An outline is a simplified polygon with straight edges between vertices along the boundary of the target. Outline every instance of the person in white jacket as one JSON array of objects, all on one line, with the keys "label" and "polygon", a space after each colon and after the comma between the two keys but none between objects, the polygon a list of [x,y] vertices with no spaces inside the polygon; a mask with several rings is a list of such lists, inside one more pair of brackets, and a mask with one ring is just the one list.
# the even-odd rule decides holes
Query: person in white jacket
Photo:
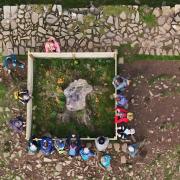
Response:
[{"label": "person in white jacket", "polygon": [[105,151],[109,144],[109,138],[107,137],[101,136],[95,139],[95,145],[98,151]]}]

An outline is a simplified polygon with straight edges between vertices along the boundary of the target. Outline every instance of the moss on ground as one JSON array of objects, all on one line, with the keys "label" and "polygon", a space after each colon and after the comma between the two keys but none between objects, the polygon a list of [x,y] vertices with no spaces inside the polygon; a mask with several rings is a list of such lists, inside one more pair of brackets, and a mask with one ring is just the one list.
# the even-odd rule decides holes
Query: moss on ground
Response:
[{"label": "moss on ground", "polygon": [[[102,134],[110,137],[114,137],[114,125],[113,121],[114,115],[114,100],[109,97],[114,93],[114,89],[112,85],[112,79],[114,76],[114,60],[110,59],[100,59],[96,60],[92,59],[74,60],[50,59],[52,60],[36,59],[35,64],[33,103],[37,107],[33,114],[34,118],[33,127],[34,125],[33,132],[38,135],[42,135],[42,133],[48,132],[55,136],[61,136],[65,137],[69,132],[76,132],[83,137],[88,137],[86,136],[95,137]],[[87,102],[86,110],[90,115],[91,122],[94,126],[95,130],[89,128],[82,125],[80,126],[72,118],[79,118],[82,116],[82,112],[80,110],[75,117],[70,118],[70,123],[62,123],[58,124],[59,115],[65,111],[65,99],[63,91],[70,83],[76,79],[82,79],[86,79],[89,84],[93,86],[95,90],[89,95],[88,95],[86,100]]]}]

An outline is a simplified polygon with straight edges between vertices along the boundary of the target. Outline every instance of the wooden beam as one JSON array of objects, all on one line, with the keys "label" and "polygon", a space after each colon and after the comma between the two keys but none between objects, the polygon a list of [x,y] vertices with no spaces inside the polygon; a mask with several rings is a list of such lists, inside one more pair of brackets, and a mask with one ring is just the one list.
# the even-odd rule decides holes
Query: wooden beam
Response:
[{"label": "wooden beam", "polygon": [[115,56],[115,52],[78,52],[74,53],[68,52],[66,53],[30,53],[32,54],[34,58],[40,58],[47,59],[58,58],[69,59],[73,59],[77,58],[76,59],[86,58],[90,59],[88,58],[114,58]]},{"label": "wooden beam", "polygon": [[[33,89],[33,57],[29,51],[28,54],[28,61],[27,76],[28,76],[27,83],[27,88],[30,94],[32,95]],[[31,136],[32,119],[32,100],[31,98],[27,104],[27,112],[26,127],[26,139],[29,140]]]}]

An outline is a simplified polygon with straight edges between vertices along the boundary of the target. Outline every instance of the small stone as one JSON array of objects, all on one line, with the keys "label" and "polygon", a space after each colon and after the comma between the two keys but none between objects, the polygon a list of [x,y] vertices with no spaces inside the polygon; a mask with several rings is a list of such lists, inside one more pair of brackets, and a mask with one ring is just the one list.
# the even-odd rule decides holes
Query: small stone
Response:
[{"label": "small stone", "polygon": [[121,164],[125,164],[126,162],[127,161],[125,156],[121,156]]},{"label": "small stone", "polygon": [[120,14],[120,18],[123,20],[126,20],[126,16],[125,12],[123,12]]},{"label": "small stone", "polygon": [[124,64],[124,57],[119,57],[118,60],[118,64]]},{"label": "small stone", "polygon": [[122,146],[122,151],[126,153],[127,151],[127,143],[124,143]]},{"label": "small stone", "polygon": [[120,144],[118,143],[114,143],[114,148],[116,152],[120,152]]},{"label": "small stone", "polygon": [[51,14],[49,14],[48,16],[47,14],[46,21],[49,25],[50,23],[51,25],[56,23],[58,19],[57,17]]},{"label": "small stone", "polygon": [[62,163],[61,165],[60,163],[56,165],[55,169],[59,172],[63,171],[62,170]]},{"label": "small stone", "polygon": [[10,156],[10,153],[8,151],[7,153],[3,153],[4,158],[6,158]]},{"label": "small stone", "polygon": [[113,17],[111,16],[109,16],[108,20],[107,18],[107,23],[112,24],[113,24]]},{"label": "small stone", "polygon": [[48,158],[44,157],[44,162],[52,162],[52,160]]},{"label": "small stone", "polygon": [[39,27],[38,29],[38,33],[39,32],[43,34],[46,34],[46,30],[41,27]]},{"label": "small stone", "polygon": [[158,25],[163,26],[161,25],[165,24],[166,20],[167,19],[163,16],[160,16],[158,19]]},{"label": "small stone", "polygon": [[21,179],[18,175],[17,177],[16,175],[15,180],[21,180]]},{"label": "small stone", "polygon": [[161,15],[161,11],[159,7],[157,7],[153,10],[153,14],[157,17],[159,17]]},{"label": "small stone", "polygon": [[166,89],[170,88],[166,85],[164,84],[163,84],[163,87]]},{"label": "small stone", "polygon": [[57,5],[57,9],[60,16],[62,13],[62,5]]},{"label": "small stone", "polygon": [[31,19],[33,24],[37,24],[39,20],[38,19],[39,15],[35,12],[33,12],[31,16]]},{"label": "small stone", "polygon": [[3,107],[0,107],[0,113],[4,112],[4,111]]},{"label": "small stone", "polygon": [[140,18],[139,17],[139,12],[137,10],[135,20],[136,23],[139,23]]}]

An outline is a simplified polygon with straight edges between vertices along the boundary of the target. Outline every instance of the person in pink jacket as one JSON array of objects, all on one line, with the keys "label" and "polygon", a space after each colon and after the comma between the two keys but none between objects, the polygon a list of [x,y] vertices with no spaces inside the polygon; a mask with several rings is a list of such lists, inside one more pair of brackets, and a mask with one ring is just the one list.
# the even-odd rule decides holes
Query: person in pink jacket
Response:
[{"label": "person in pink jacket", "polygon": [[60,51],[60,47],[59,43],[54,39],[56,38],[50,37],[46,43],[45,44],[45,52],[48,52],[46,53],[50,52],[54,52],[59,53]]}]

